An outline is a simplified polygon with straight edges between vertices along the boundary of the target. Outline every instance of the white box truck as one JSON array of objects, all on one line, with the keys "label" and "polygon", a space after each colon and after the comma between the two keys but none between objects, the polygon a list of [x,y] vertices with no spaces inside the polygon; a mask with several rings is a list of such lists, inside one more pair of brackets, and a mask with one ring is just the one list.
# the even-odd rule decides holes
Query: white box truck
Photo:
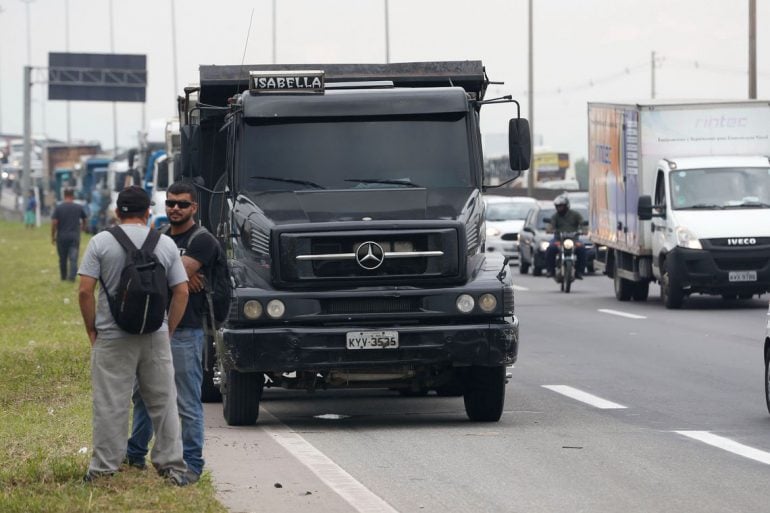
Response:
[{"label": "white box truck", "polygon": [[588,103],[589,178],[591,237],[597,246],[597,263],[614,282],[615,296],[622,301],[647,299],[650,281],[660,282],[662,300],[667,308],[680,308],[687,297],[695,293],[720,295],[727,299],[746,299],[770,291],[770,101],[654,102],[628,104]]}]

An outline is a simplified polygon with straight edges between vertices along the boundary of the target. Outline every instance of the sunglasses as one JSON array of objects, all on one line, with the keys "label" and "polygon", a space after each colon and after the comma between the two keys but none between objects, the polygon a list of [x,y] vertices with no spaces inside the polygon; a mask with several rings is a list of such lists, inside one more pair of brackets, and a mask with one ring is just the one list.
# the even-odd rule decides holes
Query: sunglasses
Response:
[{"label": "sunglasses", "polygon": [[170,208],[177,207],[177,206],[181,209],[186,209],[190,207],[193,203],[189,201],[167,200],[165,202],[166,207]]}]

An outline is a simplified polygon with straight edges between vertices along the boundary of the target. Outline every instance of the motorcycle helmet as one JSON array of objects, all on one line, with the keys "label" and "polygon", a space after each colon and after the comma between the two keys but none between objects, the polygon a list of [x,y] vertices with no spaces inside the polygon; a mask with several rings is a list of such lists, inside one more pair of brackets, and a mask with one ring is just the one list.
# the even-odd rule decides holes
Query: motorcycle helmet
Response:
[{"label": "motorcycle helmet", "polygon": [[564,194],[557,196],[554,200],[554,206],[558,208],[558,207],[564,205],[568,210],[570,206],[569,198],[565,195]]}]

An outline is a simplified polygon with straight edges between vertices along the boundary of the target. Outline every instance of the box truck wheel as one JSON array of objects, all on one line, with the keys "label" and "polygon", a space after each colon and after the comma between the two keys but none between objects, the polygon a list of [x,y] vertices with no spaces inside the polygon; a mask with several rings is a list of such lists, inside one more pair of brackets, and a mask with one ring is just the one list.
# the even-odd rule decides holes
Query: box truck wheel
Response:
[{"label": "box truck wheel", "polygon": [[228,370],[226,376],[225,385],[222,392],[223,415],[228,425],[236,426],[245,425],[252,425],[256,423],[258,417],[259,405],[264,385],[264,373],[242,373],[235,370]]},{"label": "box truck wheel", "polygon": [[505,396],[506,370],[505,366],[490,367],[474,366],[466,370],[464,388],[464,402],[467,416],[471,421],[486,422],[495,422],[500,419],[503,409]]},{"label": "box truck wheel", "polygon": [[681,286],[672,273],[667,262],[665,263],[666,267],[661,279],[660,288],[661,286],[661,298],[666,308],[671,309],[680,309],[684,300],[684,293]]},{"label": "box truck wheel", "polygon": [[620,301],[629,301],[631,298],[634,291],[635,283],[629,280],[620,277],[617,265],[617,260],[616,258],[613,272],[614,290],[616,299]]},{"label": "box truck wheel", "polygon": [[635,285],[632,296],[635,301],[646,301],[648,297],[649,293],[649,281],[641,281],[635,283]]}]

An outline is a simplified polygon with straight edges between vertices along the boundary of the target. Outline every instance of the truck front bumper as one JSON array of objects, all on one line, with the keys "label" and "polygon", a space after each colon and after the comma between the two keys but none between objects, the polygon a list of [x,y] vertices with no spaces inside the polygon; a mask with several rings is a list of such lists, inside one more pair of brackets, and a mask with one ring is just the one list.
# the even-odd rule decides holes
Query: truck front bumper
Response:
[{"label": "truck front bumper", "polygon": [[770,250],[762,249],[751,249],[735,251],[699,250],[678,247],[667,254],[667,265],[672,265],[677,281],[685,290],[710,294],[759,294],[770,291]]},{"label": "truck front bumper", "polygon": [[[514,364],[518,350],[518,319],[514,316],[495,322],[480,324],[449,325],[365,326],[356,325],[341,327],[273,327],[253,329],[223,329],[222,354],[225,366],[243,372],[269,372],[316,371],[339,369],[391,368],[400,366],[441,365],[466,366],[473,365],[494,366]],[[390,330],[399,332],[399,347],[392,349],[347,349],[346,337],[347,331]]]}]

